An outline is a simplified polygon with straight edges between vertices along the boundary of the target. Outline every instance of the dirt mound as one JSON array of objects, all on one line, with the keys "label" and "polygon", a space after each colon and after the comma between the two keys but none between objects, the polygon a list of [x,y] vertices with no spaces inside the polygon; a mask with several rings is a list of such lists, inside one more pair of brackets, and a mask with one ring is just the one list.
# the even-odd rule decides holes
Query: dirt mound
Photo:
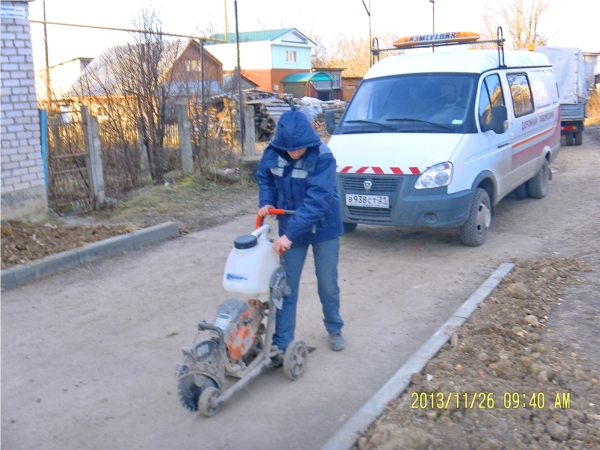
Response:
[{"label": "dirt mound", "polygon": [[170,221],[177,223],[181,234],[202,230],[225,222],[240,215],[256,212],[257,206],[257,187],[247,183],[238,183],[232,186],[219,184],[199,176],[184,179],[179,175],[173,175],[177,177],[164,185],[147,186],[130,193],[128,198],[105,210],[83,214],[61,217],[55,215],[45,222],[31,223],[14,221],[2,223],[2,269],[20,264],[24,264],[49,255],[69,250],[94,242],[140,229]]},{"label": "dirt mound", "polygon": [[[584,340],[598,341],[597,310],[599,304],[597,274],[580,261],[563,258],[538,261],[517,261],[514,269],[426,367],[422,374],[413,374],[409,388],[399,399],[389,404],[385,412],[358,441],[357,449],[581,449],[600,448],[600,369],[597,355],[579,354],[577,343]],[[566,330],[555,333],[553,329],[566,326],[556,316],[568,317]]]},{"label": "dirt mound", "polygon": [[75,225],[69,226],[57,225],[50,222],[34,225],[16,221],[12,222],[3,222],[1,230],[2,236],[2,269],[19,264],[25,264],[52,254],[74,249],[94,242],[138,230],[140,227],[133,225],[107,225],[103,224],[91,227],[83,225]]}]

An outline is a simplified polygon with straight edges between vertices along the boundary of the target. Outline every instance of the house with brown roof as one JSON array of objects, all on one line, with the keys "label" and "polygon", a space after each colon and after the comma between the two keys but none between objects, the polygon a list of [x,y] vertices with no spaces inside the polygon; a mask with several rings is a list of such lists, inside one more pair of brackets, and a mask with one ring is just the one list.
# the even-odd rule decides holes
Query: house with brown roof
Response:
[{"label": "house with brown roof", "polygon": [[[137,73],[142,65],[138,58],[155,58],[162,91],[173,102],[177,103],[179,98],[183,100],[195,97],[199,103],[202,94],[207,100],[210,96],[222,93],[223,71],[221,62],[195,40],[176,40],[166,42],[158,57],[154,48],[141,48],[142,45],[124,45],[111,47],[89,63],[76,81],[64,94],[63,101],[75,104],[88,104],[91,108],[91,112],[101,118],[104,106],[107,102],[143,94],[135,90],[139,88],[140,80],[145,74]],[[135,83],[129,82],[129,78],[137,78]]]}]

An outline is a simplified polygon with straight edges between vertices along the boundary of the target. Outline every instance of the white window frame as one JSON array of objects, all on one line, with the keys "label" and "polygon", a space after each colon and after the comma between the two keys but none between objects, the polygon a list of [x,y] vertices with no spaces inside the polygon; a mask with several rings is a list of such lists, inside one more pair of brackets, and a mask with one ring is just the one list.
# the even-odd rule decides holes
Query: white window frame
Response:
[{"label": "white window frame", "polygon": [[290,50],[286,50],[286,62],[289,63],[296,63],[297,61],[297,52],[295,51]]}]

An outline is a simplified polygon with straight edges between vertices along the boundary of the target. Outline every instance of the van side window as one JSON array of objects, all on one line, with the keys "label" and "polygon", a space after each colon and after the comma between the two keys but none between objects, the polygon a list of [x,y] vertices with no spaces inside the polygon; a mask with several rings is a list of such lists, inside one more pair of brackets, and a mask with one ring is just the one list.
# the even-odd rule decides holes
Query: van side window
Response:
[{"label": "van side window", "polygon": [[491,119],[491,108],[494,106],[505,105],[502,89],[499,77],[497,74],[493,74],[486,77],[482,83],[479,99],[479,115],[481,124],[489,124]]},{"label": "van side window", "polygon": [[551,70],[541,70],[537,71],[533,71],[529,74],[531,83],[533,88],[534,102],[537,108],[549,105],[554,101],[557,101],[557,96],[554,95],[554,90],[553,85],[555,85],[553,74]]},{"label": "van side window", "polygon": [[534,108],[529,81],[527,77],[523,72],[519,74],[511,74],[507,75],[508,84],[509,84],[514,107],[514,112],[516,118],[533,112]]}]

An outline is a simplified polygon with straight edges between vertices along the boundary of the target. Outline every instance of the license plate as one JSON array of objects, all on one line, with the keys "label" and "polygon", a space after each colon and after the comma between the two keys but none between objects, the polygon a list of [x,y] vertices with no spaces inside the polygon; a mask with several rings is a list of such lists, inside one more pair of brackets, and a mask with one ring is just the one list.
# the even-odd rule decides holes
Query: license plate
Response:
[{"label": "license plate", "polygon": [[368,207],[385,208],[389,208],[389,196],[360,195],[352,194],[346,194],[346,205],[351,206]]}]

